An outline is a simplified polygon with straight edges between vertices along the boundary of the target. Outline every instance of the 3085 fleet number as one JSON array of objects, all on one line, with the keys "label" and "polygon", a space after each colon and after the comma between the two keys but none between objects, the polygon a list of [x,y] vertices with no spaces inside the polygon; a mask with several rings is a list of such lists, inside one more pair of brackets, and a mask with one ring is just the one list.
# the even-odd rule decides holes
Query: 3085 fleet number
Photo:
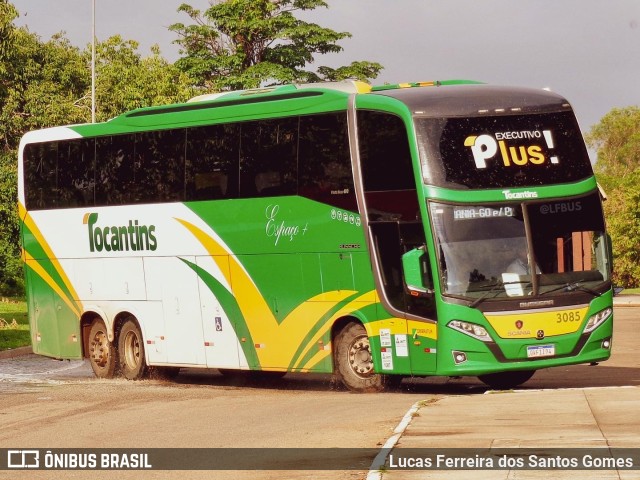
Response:
[{"label": "3085 fleet number", "polygon": [[556,323],[560,323],[577,322],[581,321],[581,315],[579,311],[570,311],[568,312],[561,312],[556,314]]}]

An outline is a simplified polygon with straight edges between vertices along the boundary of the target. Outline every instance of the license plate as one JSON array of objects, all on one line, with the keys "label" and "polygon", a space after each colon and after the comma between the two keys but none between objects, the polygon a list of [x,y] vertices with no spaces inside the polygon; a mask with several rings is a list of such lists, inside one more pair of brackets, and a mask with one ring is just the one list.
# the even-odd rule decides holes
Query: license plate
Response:
[{"label": "license plate", "polygon": [[545,345],[527,346],[527,357],[530,358],[546,357],[555,355],[555,345],[551,344],[552,345]]}]

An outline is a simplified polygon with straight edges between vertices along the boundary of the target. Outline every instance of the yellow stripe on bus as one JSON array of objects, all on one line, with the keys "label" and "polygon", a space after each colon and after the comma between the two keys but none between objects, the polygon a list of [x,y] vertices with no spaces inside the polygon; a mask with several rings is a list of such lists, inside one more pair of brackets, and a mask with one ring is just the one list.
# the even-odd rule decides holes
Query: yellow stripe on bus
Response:
[{"label": "yellow stripe on bus", "polygon": [[316,365],[326,358],[331,352],[330,345],[329,343],[329,348],[323,350],[319,350],[305,365],[305,367],[298,370],[298,371],[303,373],[312,371],[312,366]]},{"label": "yellow stripe on bus", "polygon": [[200,228],[180,218],[174,218],[191,232],[204,247],[216,263],[224,276],[225,276],[228,285],[231,285],[231,280],[226,261],[232,254]]},{"label": "yellow stripe on bus", "polygon": [[69,307],[79,318],[81,314],[81,307],[74,301],[68,298],[67,294],[62,290],[58,284],[42,266],[39,262],[32,257],[29,253],[23,250],[23,254],[25,261],[25,263],[47,283]]},{"label": "yellow stripe on bus", "polygon": [[335,313],[328,319],[324,327],[317,332],[309,341],[301,353],[298,361],[294,366],[293,370],[302,369],[314,364],[307,362],[303,365],[299,364],[305,357],[307,353],[330,329],[334,321],[341,317],[349,315],[355,311],[372,304],[377,303],[378,299],[375,290],[371,291],[367,292],[350,302]]},{"label": "yellow stripe on bus", "polygon": [[[37,226],[22,204],[18,204],[20,218],[22,218],[24,223],[30,231],[51,262],[56,271],[73,299],[79,298],[76,291],[56,257],[50,246]],[[26,259],[27,252],[24,249],[23,259]],[[52,282],[56,283],[50,276]],[[29,258],[33,260],[33,256]],[[62,295],[61,296],[66,297],[66,295]]]},{"label": "yellow stripe on bus", "polygon": [[[195,225],[181,219],[176,219],[195,236],[214,259],[224,274],[241,311],[254,342],[265,346],[256,350],[261,367],[287,367],[315,321],[340,302],[357,291],[347,290],[335,291],[322,293],[304,302],[297,307],[279,324],[256,285],[236,257],[211,236]],[[301,355],[301,359],[315,342],[325,334],[332,320],[328,320],[325,328],[321,329],[307,344]],[[352,301],[349,305],[339,312],[353,312]],[[225,267],[227,258],[229,267],[228,275]],[[368,298],[366,293],[359,299]],[[360,302],[358,308],[363,307]],[[337,318],[336,314],[331,318]]]}]

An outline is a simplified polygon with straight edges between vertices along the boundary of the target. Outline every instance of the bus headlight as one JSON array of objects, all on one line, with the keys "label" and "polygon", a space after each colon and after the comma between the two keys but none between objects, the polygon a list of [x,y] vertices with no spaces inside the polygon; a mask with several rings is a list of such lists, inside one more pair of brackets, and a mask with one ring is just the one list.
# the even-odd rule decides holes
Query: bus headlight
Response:
[{"label": "bus headlight", "polygon": [[491,342],[492,340],[485,328],[479,325],[473,323],[457,320],[453,320],[448,323],[448,326],[463,333],[480,340],[486,342]]},{"label": "bus headlight", "polygon": [[613,309],[609,307],[591,316],[588,320],[586,325],[584,329],[584,333],[588,333],[594,330],[606,320],[607,320],[612,313]]}]

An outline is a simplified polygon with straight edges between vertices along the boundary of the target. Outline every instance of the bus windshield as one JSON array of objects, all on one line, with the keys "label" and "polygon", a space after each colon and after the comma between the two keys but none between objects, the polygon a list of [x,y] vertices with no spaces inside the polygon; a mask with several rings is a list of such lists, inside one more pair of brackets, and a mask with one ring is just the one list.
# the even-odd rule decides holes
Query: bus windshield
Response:
[{"label": "bus windshield", "polygon": [[[560,201],[483,205],[458,205],[430,202],[430,211],[436,236],[438,259],[442,290],[445,295],[488,299],[542,295],[598,288],[608,279],[607,248],[603,217],[597,192],[587,196]],[[581,214],[582,210],[592,212],[588,215]]]}]

